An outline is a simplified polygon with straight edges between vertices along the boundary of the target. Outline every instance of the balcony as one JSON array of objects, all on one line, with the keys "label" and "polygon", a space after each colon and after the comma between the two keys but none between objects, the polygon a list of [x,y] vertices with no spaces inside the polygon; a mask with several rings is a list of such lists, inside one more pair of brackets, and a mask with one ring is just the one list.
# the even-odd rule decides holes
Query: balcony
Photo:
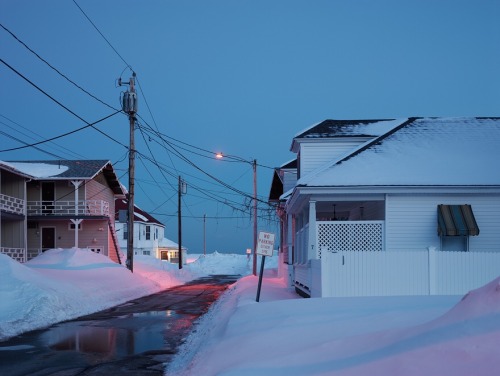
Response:
[{"label": "balcony", "polygon": [[28,216],[70,216],[74,217],[97,216],[104,216],[109,217],[110,215],[109,203],[107,201],[99,200],[81,200],[77,202],[73,201],[27,201],[27,212]]},{"label": "balcony", "polygon": [[24,205],[25,201],[22,199],[10,196],[4,194],[0,194],[0,209],[1,211],[15,214],[22,215],[24,214]]}]

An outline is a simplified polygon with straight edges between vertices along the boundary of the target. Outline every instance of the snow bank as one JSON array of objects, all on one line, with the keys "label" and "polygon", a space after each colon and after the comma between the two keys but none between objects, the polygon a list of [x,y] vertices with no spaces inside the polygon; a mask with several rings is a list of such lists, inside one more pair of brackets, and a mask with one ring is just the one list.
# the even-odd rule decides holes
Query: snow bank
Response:
[{"label": "snow bank", "polygon": [[[139,297],[148,295],[211,274],[235,274],[246,275],[251,274],[251,268],[246,255],[220,254],[216,252],[208,255],[189,255],[188,259],[189,263],[181,269],[176,265],[147,256],[135,256],[134,261],[134,274],[124,267],[111,261],[108,257],[83,249],[51,249],[24,264],[21,264],[0,253],[0,274],[2,278],[0,289],[0,340],[5,339],[23,332],[48,326],[55,323],[99,311]],[[267,267],[276,267],[276,262],[271,257]]]}]

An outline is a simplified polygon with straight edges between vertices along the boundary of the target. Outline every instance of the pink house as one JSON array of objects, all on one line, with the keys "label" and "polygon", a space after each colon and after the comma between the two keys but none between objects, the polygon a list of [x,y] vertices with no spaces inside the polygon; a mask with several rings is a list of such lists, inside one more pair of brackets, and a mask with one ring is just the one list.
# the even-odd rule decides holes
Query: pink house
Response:
[{"label": "pink house", "polygon": [[[22,223],[24,228],[21,241],[15,249],[22,250],[16,258],[21,262],[31,259],[40,253],[53,248],[85,248],[105,255],[117,263],[122,263],[115,231],[115,198],[125,196],[121,186],[110,162],[105,160],[58,160],[46,161],[38,160],[36,161],[25,161],[5,162],[4,165],[10,169],[8,175],[11,180],[15,175],[23,180],[21,191],[22,210],[18,214],[17,223]],[[9,234],[4,231],[3,244],[9,243]],[[6,223],[2,212],[2,226]],[[2,179],[2,187],[7,183]]]}]

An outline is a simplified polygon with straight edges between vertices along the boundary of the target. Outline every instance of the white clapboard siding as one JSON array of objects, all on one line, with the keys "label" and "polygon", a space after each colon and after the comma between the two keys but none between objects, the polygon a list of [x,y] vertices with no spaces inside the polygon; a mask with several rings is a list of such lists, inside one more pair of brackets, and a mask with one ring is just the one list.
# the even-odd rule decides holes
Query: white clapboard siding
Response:
[{"label": "white clapboard siding", "polygon": [[440,247],[440,239],[437,233],[437,204],[471,204],[480,232],[479,236],[469,236],[469,250],[474,251],[499,251],[500,237],[500,197],[495,198],[490,196],[479,195],[388,195],[386,199],[386,250],[425,250],[428,246]]},{"label": "white clapboard siding", "polygon": [[359,139],[347,138],[345,139],[332,141],[331,139],[327,142],[322,143],[318,142],[308,143],[302,143],[300,151],[300,170],[301,176],[304,176],[317,168],[335,160],[358,147],[360,143],[366,141],[365,139]]}]

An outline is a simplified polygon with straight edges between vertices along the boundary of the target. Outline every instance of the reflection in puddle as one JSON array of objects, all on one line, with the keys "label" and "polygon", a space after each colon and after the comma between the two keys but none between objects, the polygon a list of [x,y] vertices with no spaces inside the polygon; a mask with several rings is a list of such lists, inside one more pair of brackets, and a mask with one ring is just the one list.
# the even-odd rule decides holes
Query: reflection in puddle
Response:
[{"label": "reflection in puddle", "polygon": [[148,351],[169,348],[169,339],[174,339],[183,330],[188,329],[195,317],[179,315],[174,311],[168,310],[166,311],[153,311],[126,315],[106,321],[92,322],[87,321],[69,322],[54,326],[44,333],[42,340],[49,348],[59,351],[75,351],[81,353],[97,355],[101,358],[109,359],[142,353]]}]

